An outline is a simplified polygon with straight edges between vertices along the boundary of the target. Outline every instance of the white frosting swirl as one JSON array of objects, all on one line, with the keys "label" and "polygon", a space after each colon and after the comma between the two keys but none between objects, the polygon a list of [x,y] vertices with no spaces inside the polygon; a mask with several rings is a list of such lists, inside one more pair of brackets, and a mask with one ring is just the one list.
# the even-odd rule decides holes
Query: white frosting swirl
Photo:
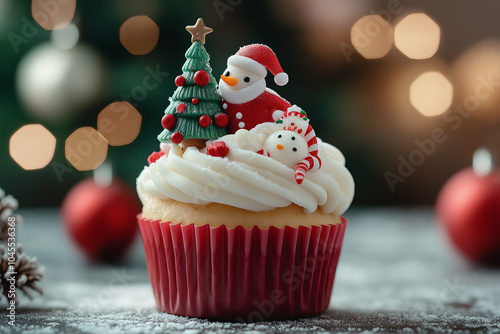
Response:
[{"label": "white frosting swirl", "polygon": [[288,206],[293,203],[304,208],[305,213],[311,213],[320,207],[321,211],[327,214],[332,213],[341,216],[351,203],[354,195],[354,182],[351,175],[344,165],[345,161],[341,152],[336,147],[319,141],[319,155],[323,163],[319,171],[307,173],[302,184],[297,184],[294,174],[294,170],[273,159],[251,151],[239,148],[234,139],[234,135],[228,135],[218,139],[224,141],[229,149],[229,154],[224,158],[209,156],[193,147],[187,148],[183,154],[180,146],[174,145],[167,156],[163,156],[142,171],[137,180],[138,193],[144,203],[143,193],[163,199],[169,198],[183,202],[197,204],[219,203],[253,211],[263,211]]}]

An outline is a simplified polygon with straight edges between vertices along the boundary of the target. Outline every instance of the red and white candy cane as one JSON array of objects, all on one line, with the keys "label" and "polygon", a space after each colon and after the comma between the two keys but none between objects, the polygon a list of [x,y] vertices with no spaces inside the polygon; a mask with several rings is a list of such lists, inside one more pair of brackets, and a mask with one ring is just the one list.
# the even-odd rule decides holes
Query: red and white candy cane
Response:
[{"label": "red and white candy cane", "polygon": [[307,171],[316,171],[320,169],[321,165],[321,160],[318,155],[318,145],[316,136],[314,131],[310,124],[308,126],[306,132],[304,136],[307,142],[309,155],[303,160],[295,166],[295,178],[297,183],[301,184],[304,178]]}]

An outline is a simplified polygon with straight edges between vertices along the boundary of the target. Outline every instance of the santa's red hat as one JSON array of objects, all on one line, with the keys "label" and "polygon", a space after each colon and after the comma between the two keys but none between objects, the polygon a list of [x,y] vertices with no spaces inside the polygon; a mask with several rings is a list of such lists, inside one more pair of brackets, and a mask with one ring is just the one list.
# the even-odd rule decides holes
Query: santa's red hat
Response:
[{"label": "santa's red hat", "polygon": [[240,48],[236,54],[228,58],[228,65],[234,65],[242,67],[261,75],[265,77],[268,69],[274,76],[274,80],[276,84],[282,86],[288,84],[288,75],[283,71],[275,53],[266,45],[258,44],[252,44]]}]

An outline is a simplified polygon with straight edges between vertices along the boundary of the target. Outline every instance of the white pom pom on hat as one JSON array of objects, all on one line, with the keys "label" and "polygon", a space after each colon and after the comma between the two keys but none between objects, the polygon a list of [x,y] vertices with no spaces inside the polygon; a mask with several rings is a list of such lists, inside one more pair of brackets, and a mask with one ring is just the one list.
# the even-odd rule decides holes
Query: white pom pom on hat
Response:
[{"label": "white pom pom on hat", "polygon": [[252,44],[240,48],[236,54],[228,58],[228,65],[236,65],[247,69],[265,77],[268,69],[274,76],[274,80],[277,85],[282,86],[287,84],[289,79],[288,74],[283,71],[275,53],[267,46],[262,44]]},{"label": "white pom pom on hat", "polygon": [[281,73],[276,74],[274,78],[275,83],[280,86],[283,86],[287,84],[289,80],[288,74],[284,72],[279,72]]}]

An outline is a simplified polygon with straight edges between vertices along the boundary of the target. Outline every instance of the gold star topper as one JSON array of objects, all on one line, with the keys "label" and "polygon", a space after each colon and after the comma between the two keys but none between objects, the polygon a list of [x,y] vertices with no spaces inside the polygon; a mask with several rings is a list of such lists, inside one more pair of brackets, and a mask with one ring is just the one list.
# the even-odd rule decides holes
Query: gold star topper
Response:
[{"label": "gold star topper", "polygon": [[193,26],[187,26],[186,29],[192,36],[191,41],[193,43],[197,40],[198,40],[203,44],[205,44],[205,36],[213,31],[213,29],[206,26],[205,26],[202,18],[198,18],[195,25]]}]

